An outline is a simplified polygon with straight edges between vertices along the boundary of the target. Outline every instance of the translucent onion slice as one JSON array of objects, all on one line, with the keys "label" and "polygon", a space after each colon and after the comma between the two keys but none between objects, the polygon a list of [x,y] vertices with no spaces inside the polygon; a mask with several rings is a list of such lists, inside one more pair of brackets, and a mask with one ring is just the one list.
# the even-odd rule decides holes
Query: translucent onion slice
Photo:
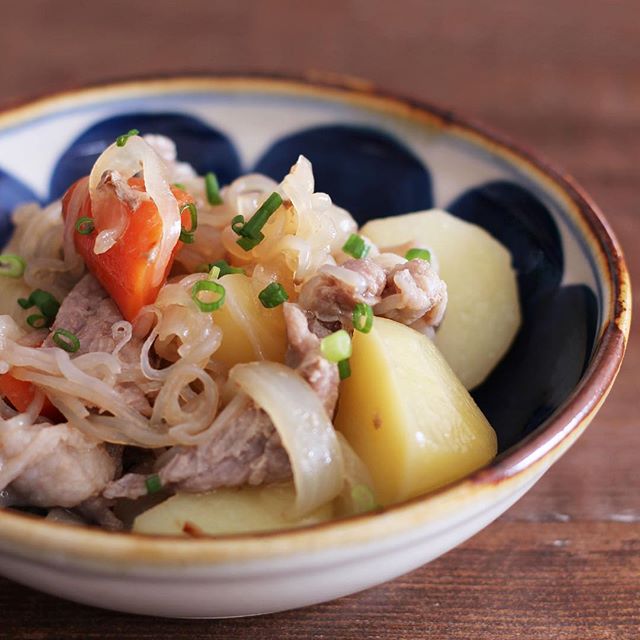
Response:
[{"label": "translucent onion slice", "polygon": [[296,499],[293,516],[299,517],[309,513],[336,497],[343,488],[344,465],[340,446],[334,428],[319,398],[302,378],[290,368],[278,363],[264,361],[237,365],[230,371],[230,378],[269,415],[289,456],[296,490]]},{"label": "translucent onion slice", "polygon": [[[170,177],[168,168],[152,147],[139,136],[131,136],[123,147],[119,147],[114,143],[104,151],[93,166],[89,179],[89,187],[92,203],[96,201],[98,186],[105,171],[115,170],[126,180],[142,171],[147,195],[152,199],[158,210],[163,226],[162,236],[159,243],[152,284],[157,285],[161,283],[174,248],[178,241],[181,228],[181,220],[178,204],[170,189]],[[101,230],[95,244],[100,240],[99,251],[104,252],[113,246],[127,225],[117,225],[117,229]]]},{"label": "translucent onion slice", "polygon": [[[336,432],[344,463],[344,482],[342,491],[335,501],[334,506],[337,516],[347,516],[365,512],[374,507],[377,502],[372,478],[366,466],[355,452],[341,433]],[[369,498],[370,504],[366,504],[367,500],[362,500],[362,495]]]},{"label": "translucent onion slice", "polygon": [[367,290],[367,281],[361,274],[353,270],[344,267],[327,264],[321,267],[319,271],[327,274],[344,283],[358,295],[362,295]]}]

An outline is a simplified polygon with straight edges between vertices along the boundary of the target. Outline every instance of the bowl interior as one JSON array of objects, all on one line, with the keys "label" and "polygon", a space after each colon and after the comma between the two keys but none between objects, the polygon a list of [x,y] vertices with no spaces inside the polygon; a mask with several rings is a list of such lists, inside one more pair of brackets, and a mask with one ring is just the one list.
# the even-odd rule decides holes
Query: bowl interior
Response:
[{"label": "bowl interior", "polygon": [[571,200],[543,173],[482,135],[448,123],[438,115],[386,101],[297,85],[248,79],[241,82],[159,82],[109,87],[66,96],[0,117],[0,245],[11,235],[10,213],[19,203],[35,200],[46,203],[61,196],[71,183],[88,172],[97,155],[120,134],[136,127],[143,133],[162,133],[176,140],[180,159],[192,164],[198,172],[215,171],[223,185],[244,173],[258,171],[280,180],[301,153],[313,162],[317,189],[329,193],[335,202],[349,210],[359,221],[435,207],[443,208],[464,219],[479,224],[510,249],[518,276],[524,323],[509,353],[484,383],[472,392],[498,434],[501,451],[517,443],[549,417],[574,390],[588,363],[596,340],[602,331],[610,294],[597,257]]}]

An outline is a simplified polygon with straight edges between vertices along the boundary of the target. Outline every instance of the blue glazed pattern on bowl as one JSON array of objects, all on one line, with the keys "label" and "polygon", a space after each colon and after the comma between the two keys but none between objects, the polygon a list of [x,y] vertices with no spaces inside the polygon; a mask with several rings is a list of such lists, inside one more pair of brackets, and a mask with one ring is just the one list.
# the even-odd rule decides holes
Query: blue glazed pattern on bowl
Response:
[{"label": "blue glazed pattern on bowl", "polygon": [[[524,323],[510,351],[486,381],[472,393],[498,434],[501,451],[516,443],[550,416],[575,388],[589,360],[599,324],[598,281],[587,256],[581,253],[582,240],[539,188],[525,176],[505,167],[486,150],[464,146],[459,140],[430,132],[417,144],[414,133],[389,122],[316,101],[266,97],[206,95],[176,94],[165,100],[170,107],[151,96],[134,101],[120,100],[108,103],[108,116],[99,114],[103,109],[79,109],[0,133],[0,243],[5,244],[11,233],[10,214],[16,205],[33,199],[45,203],[60,197],[71,183],[88,173],[95,159],[118,135],[135,127],[143,133],[159,133],[175,139],[180,159],[192,164],[199,173],[215,171],[223,185],[244,173],[258,171],[280,181],[301,152],[313,162],[317,190],[328,192],[337,204],[349,210],[361,224],[373,218],[411,212],[438,206],[465,220],[480,225],[509,248],[517,272]],[[38,147],[48,144],[47,131],[56,156],[36,166],[31,181],[25,179],[23,166],[13,174],[11,156],[5,149],[23,139],[21,154],[36,154]],[[63,126],[67,140],[63,145],[52,132]],[[265,110],[265,123],[259,121],[261,104]],[[567,257],[571,257],[571,274],[567,269]],[[462,179],[455,179],[460,166]]]}]

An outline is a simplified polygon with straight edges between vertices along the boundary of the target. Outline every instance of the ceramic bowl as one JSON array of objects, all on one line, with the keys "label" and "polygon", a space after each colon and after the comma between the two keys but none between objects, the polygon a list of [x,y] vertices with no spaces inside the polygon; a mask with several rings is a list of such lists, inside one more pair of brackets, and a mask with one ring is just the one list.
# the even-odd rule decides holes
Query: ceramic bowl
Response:
[{"label": "ceramic bowl", "polygon": [[180,156],[202,172],[214,170],[224,184],[244,172],[261,171],[279,180],[301,152],[313,161],[318,187],[360,220],[438,206],[484,227],[511,250],[518,277],[524,323],[509,353],[487,380],[472,393],[498,433],[501,453],[490,466],[437,492],[371,514],[292,531],[202,539],[159,538],[62,525],[7,510],[0,511],[0,572],[19,582],[68,599],[122,611],[176,617],[211,617],[259,614],[310,605],[362,590],[408,572],[444,553],[486,526],[523,495],[583,432],[606,397],[621,364],[630,322],[629,280],[620,248],[600,211],[573,181],[526,151],[448,111],[391,96],[361,83],[332,83],[260,77],[181,77],[120,83],[57,94],[0,113],[0,233],[3,243],[10,234],[9,212],[21,201],[57,199],[74,179],[86,174],[97,154],[119,134],[130,129],[167,134],[176,140]]}]

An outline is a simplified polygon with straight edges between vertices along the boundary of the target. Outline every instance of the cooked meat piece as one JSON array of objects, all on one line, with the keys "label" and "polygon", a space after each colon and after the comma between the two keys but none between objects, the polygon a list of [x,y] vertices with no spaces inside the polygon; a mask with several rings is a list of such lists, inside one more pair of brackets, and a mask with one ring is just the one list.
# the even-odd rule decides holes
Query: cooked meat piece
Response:
[{"label": "cooked meat piece", "polygon": [[302,308],[313,313],[322,324],[339,322],[345,329],[352,329],[352,313],[356,304],[362,302],[373,306],[378,303],[386,282],[385,271],[371,260],[367,259],[348,260],[340,266],[324,265],[318,274],[309,279],[301,289],[298,302]]},{"label": "cooked meat piece", "polygon": [[373,259],[350,260],[339,267],[327,266],[303,285],[299,298],[299,305],[314,317],[309,320],[309,327],[318,336],[323,329],[327,333],[338,328],[335,323],[339,322],[344,329],[352,330],[352,313],[356,304],[362,302],[373,306],[375,314],[386,317],[411,326],[430,335],[443,319],[447,301],[447,286],[428,262],[417,259],[408,262],[399,257],[390,258],[385,253]]},{"label": "cooked meat piece", "polygon": [[161,470],[159,474],[163,484],[177,484],[182,491],[199,492],[225,486],[257,485],[285,480],[292,476],[288,456],[281,444],[280,439],[268,415],[248,399],[243,402],[238,402],[236,409],[216,432],[213,438],[203,446],[187,448],[177,452]]},{"label": "cooked meat piece", "polygon": [[[119,309],[101,285],[91,274],[87,274],[78,283],[63,301],[49,335],[44,342],[43,347],[54,347],[53,335],[57,329],[64,329],[73,333],[79,339],[80,347],[73,357],[92,352],[113,352],[117,344],[112,331],[113,324],[123,320]],[[128,404],[144,415],[150,416],[152,409],[143,391],[133,383],[127,380],[127,366],[138,367],[143,340],[134,336],[120,351],[118,355],[123,365],[122,380],[116,387]]]},{"label": "cooked meat piece", "polygon": [[[257,485],[285,480],[292,476],[288,456],[268,415],[254,404],[249,398],[237,396],[218,419],[218,427],[207,442],[194,447],[174,447],[158,472],[162,485],[189,492],[203,492],[222,487],[233,487],[247,484]],[[139,498],[147,493],[145,476],[137,474],[128,474],[116,482],[110,484],[104,492],[105,498]]]},{"label": "cooked meat piece", "polygon": [[105,529],[112,531],[121,531],[124,527],[123,522],[112,512],[113,503],[100,496],[94,496],[79,504],[77,511],[90,523],[95,524]]},{"label": "cooked meat piece", "polygon": [[[269,416],[246,396],[236,396],[217,419],[217,427],[208,441],[195,447],[174,447],[161,464],[158,474],[164,487],[191,492],[201,492],[223,487],[266,484],[286,480],[292,476],[288,455]],[[336,365],[325,360],[320,353],[320,339],[309,330],[308,318],[296,304],[286,304],[284,311],[290,347],[288,355],[289,365],[295,368],[320,397],[329,415],[333,416],[338,394],[339,377]],[[128,474],[119,480],[110,484],[103,494],[108,498],[137,498],[147,494],[146,475]]]},{"label": "cooked meat piece", "polygon": [[306,380],[322,401],[329,417],[333,416],[338,397],[339,381],[339,375],[337,365],[328,361],[320,353],[320,338],[329,333],[314,334],[310,328],[310,321],[312,327],[317,328],[313,321],[313,316],[307,316],[298,305],[290,303],[284,303],[284,314],[287,330],[289,345],[287,356],[287,364],[296,370]]},{"label": "cooked meat piece", "polygon": [[28,504],[44,507],[73,507],[100,493],[119,471],[120,448],[105,445],[89,438],[76,429],[66,424],[50,425],[44,424],[0,429],[0,490],[8,486],[23,497]]},{"label": "cooked meat piece", "polygon": [[408,325],[415,325],[418,330],[432,329],[431,331],[440,324],[443,318],[447,302],[447,290],[446,285],[427,261],[416,259],[394,266],[387,276],[387,283],[382,294],[382,299],[374,308],[374,313]]}]

